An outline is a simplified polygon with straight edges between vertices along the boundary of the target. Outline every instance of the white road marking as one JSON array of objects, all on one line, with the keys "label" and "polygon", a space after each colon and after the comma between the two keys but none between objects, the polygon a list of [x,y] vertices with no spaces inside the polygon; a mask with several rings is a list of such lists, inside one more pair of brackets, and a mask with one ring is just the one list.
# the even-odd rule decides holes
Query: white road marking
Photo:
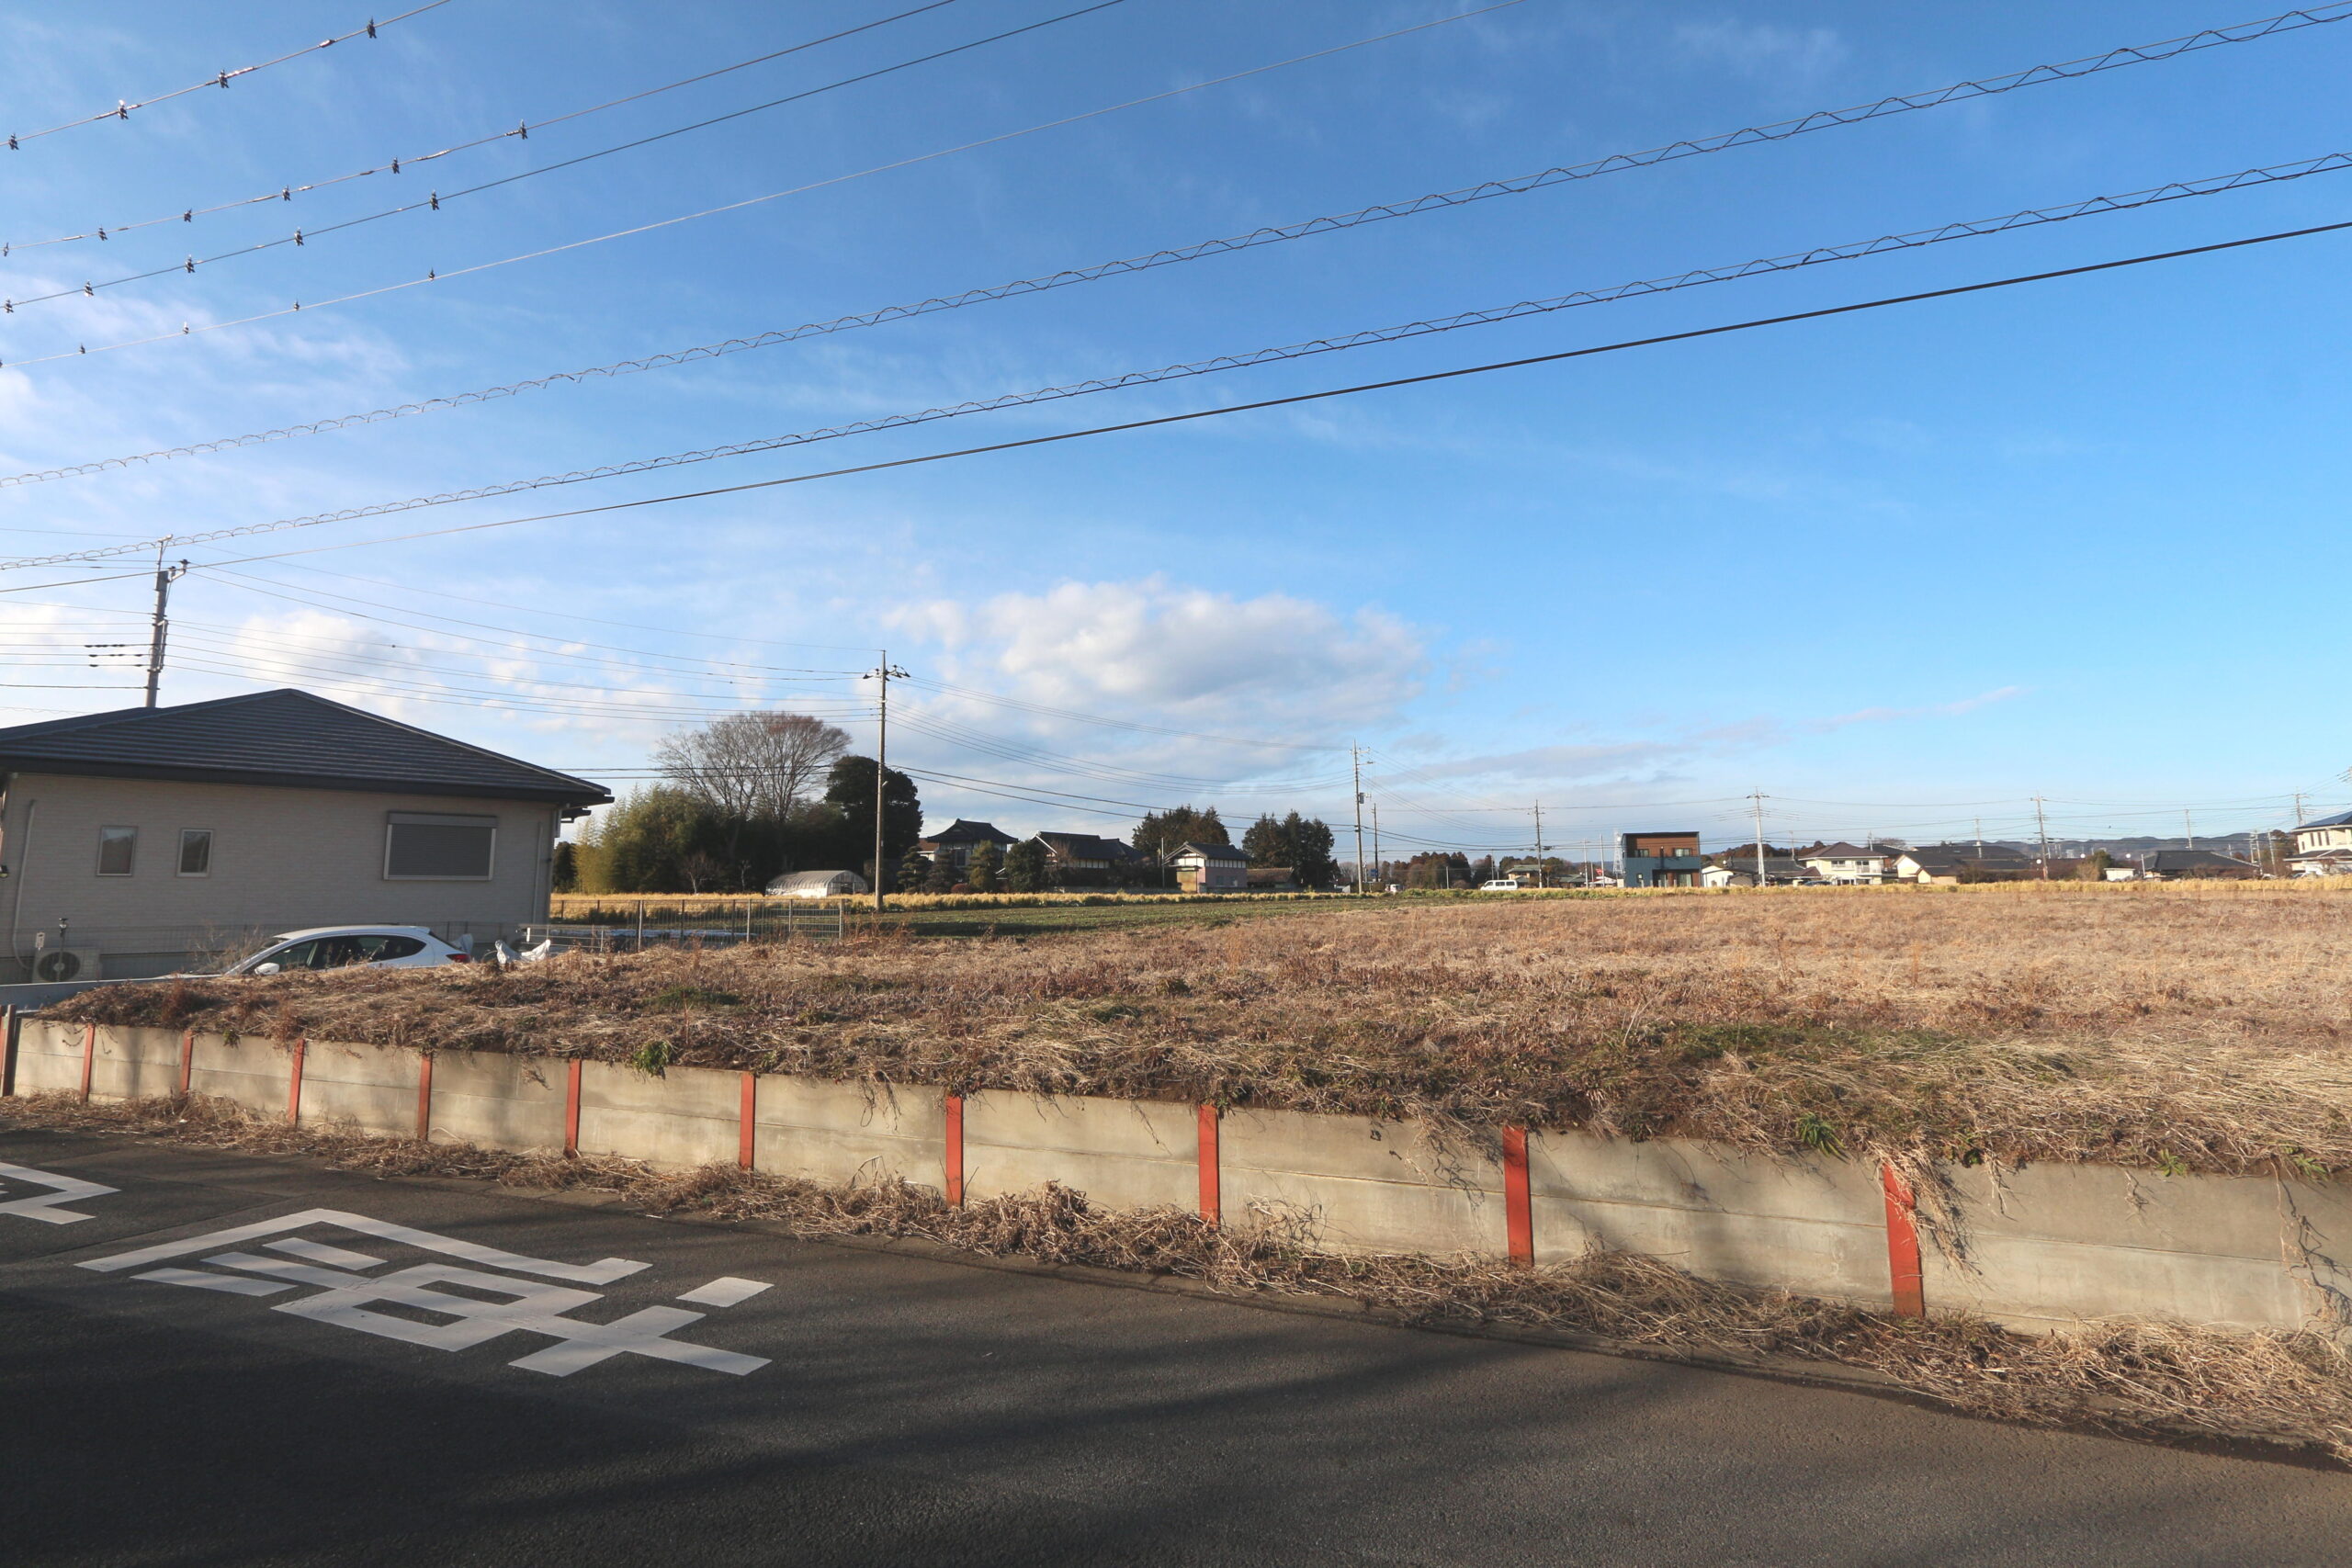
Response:
[{"label": "white road marking", "polygon": [[107,1273],[170,1259],[223,1246],[280,1235],[315,1224],[329,1224],[487,1266],[588,1284],[605,1284],[649,1268],[648,1263],[608,1258],[590,1265],[569,1265],[521,1255],[344,1211],[319,1208],[81,1263],[80,1267]]},{"label": "white road marking", "polygon": [[64,1224],[90,1219],[92,1214],[57,1208],[62,1202],[113,1194],[120,1190],[78,1179],[0,1162],[0,1178],[51,1190],[46,1195],[0,1201],[0,1214],[10,1214],[51,1224]]},{"label": "white road marking", "polygon": [[313,1262],[344,1269],[365,1269],[381,1264],[385,1259],[318,1242],[300,1238],[284,1238],[266,1244],[269,1249]]},{"label": "white road marking", "polygon": [[684,1302],[723,1308],[732,1306],[771,1288],[770,1283],[734,1277],[721,1277],[695,1290],[681,1293],[677,1299]]},{"label": "white road marking", "polygon": [[289,1284],[175,1268],[165,1268],[144,1272],[133,1277],[141,1280],[246,1295],[269,1295],[292,1288]]},{"label": "white road marking", "polygon": [[[105,1273],[196,1253],[219,1272],[171,1267],[146,1269],[133,1278],[235,1294],[268,1295],[308,1285],[316,1292],[273,1304],[273,1310],[443,1351],[464,1350],[511,1333],[537,1334],[560,1341],[508,1363],[548,1375],[566,1376],[621,1355],[634,1355],[741,1376],[769,1364],[768,1359],[671,1338],[671,1333],[704,1320],[707,1314],[667,1306],[647,1307],[606,1324],[565,1315],[605,1299],[600,1292],[435,1262],[368,1275],[387,1259],[284,1233],[318,1224],[542,1277],[605,1283],[650,1267],[633,1260],[608,1258],[587,1267],[552,1263],[342,1211],[312,1209],[275,1221],[237,1226],[80,1264]],[[727,1306],[771,1287],[760,1281],[724,1277],[683,1298]],[[397,1305],[447,1321],[429,1322],[367,1309],[372,1304]],[[212,1247],[265,1238],[267,1251],[280,1256]]]}]

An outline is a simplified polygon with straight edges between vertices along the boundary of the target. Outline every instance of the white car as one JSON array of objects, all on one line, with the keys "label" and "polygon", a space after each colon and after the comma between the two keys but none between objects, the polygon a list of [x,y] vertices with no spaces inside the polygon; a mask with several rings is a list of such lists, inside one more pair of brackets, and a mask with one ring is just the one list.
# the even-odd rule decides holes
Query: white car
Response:
[{"label": "white car", "polygon": [[265,976],[299,971],[324,971],[353,967],[424,967],[472,962],[469,954],[435,937],[428,928],[395,926],[345,926],[305,930],[276,935],[266,947],[222,971],[223,976]]},{"label": "white car", "polygon": [[1522,885],[1514,879],[1503,878],[1490,880],[1481,883],[1478,891],[1521,891]]}]

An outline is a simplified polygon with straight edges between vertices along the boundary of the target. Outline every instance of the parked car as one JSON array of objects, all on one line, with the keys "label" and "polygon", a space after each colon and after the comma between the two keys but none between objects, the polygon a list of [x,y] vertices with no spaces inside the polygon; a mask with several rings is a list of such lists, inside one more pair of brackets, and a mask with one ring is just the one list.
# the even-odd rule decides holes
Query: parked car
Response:
[{"label": "parked car", "polygon": [[1478,891],[1518,891],[1521,889],[1522,885],[1514,879],[1500,878],[1483,882],[1479,887]]},{"label": "parked car", "polygon": [[324,971],[353,967],[422,967],[472,962],[469,954],[435,937],[427,927],[348,926],[311,929],[278,934],[266,947],[222,971],[224,976],[263,976],[299,971]]}]

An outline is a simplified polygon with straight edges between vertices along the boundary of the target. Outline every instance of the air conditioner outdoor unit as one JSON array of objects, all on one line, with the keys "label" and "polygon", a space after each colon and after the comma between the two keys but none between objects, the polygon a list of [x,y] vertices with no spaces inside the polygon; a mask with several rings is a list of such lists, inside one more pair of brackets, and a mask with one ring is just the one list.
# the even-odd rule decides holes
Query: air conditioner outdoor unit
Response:
[{"label": "air conditioner outdoor unit", "polygon": [[101,953],[98,950],[75,948],[50,948],[37,953],[32,965],[35,980],[47,982],[98,979],[100,974]]}]

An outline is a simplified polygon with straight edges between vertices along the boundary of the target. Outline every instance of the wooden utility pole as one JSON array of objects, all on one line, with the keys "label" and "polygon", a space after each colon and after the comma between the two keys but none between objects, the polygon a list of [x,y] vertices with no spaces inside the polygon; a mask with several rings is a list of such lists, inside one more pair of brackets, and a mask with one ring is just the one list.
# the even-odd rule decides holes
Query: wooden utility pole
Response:
[{"label": "wooden utility pole", "polygon": [[144,707],[152,709],[158,705],[159,683],[164,659],[167,633],[167,610],[170,584],[190,569],[186,559],[167,568],[163,555],[170,541],[166,538],[158,544],[158,556],[154,581],[154,605],[152,620],[150,650],[146,668]]},{"label": "wooden utility pole", "polygon": [[907,679],[907,671],[891,664],[884,649],[878,667],[871,675],[880,682],[878,711],[872,890],[873,908],[878,914],[885,909],[885,882],[887,869],[884,859],[884,834],[887,775],[887,725],[888,683],[893,679]]}]

